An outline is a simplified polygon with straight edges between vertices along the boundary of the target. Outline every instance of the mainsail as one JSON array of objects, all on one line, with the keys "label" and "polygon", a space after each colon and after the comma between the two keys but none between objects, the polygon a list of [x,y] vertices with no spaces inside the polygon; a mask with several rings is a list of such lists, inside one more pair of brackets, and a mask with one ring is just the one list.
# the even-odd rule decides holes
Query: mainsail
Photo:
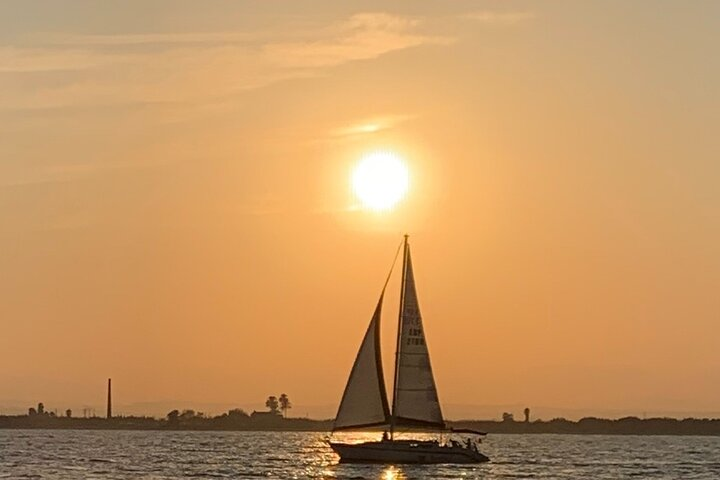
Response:
[{"label": "mainsail", "polygon": [[425,338],[418,302],[409,247],[406,238],[404,262],[403,280],[396,360],[396,366],[392,416],[392,427],[418,427],[436,429],[441,429],[445,427],[429,357],[429,353]]},{"label": "mainsail", "polygon": [[333,427],[333,431],[372,427],[387,424],[390,415],[383,374],[380,347],[380,321],[384,291],[378,302],[376,309],[360,347],[349,377],[336,417]]}]

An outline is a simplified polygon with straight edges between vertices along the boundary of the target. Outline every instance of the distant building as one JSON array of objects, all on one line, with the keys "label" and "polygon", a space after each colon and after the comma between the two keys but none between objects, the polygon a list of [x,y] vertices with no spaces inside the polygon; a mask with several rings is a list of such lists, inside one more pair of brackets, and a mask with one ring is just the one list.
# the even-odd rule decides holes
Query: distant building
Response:
[{"label": "distant building", "polygon": [[111,380],[112,379],[108,378],[107,389],[107,409],[106,416],[107,420],[112,418],[112,403],[111,384]]},{"label": "distant building", "polygon": [[524,410],[524,412],[525,420],[524,418],[525,423],[529,423],[530,421],[530,409],[526,407]]},{"label": "distant building", "polygon": [[514,422],[514,416],[513,414],[508,412],[504,412],[502,415],[502,421],[505,422]]},{"label": "distant building", "polygon": [[250,416],[253,419],[272,419],[281,418],[281,412],[277,411],[253,411]]}]

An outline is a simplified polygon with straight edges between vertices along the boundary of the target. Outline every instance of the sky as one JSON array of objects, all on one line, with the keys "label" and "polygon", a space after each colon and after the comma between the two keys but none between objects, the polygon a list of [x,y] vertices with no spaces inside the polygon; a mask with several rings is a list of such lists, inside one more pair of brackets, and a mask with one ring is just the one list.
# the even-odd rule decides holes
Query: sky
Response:
[{"label": "sky", "polygon": [[[512,407],[518,417],[525,405],[542,416],[720,415],[720,56],[720,3],[711,1],[556,1],[350,2],[310,1],[4,1],[0,5],[0,413],[18,413],[41,401],[50,409],[103,407],[106,379],[112,376],[117,413],[161,414],[175,407],[218,412],[230,406],[261,409],[267,396],[287,393],[297,407],[290,414],[332,417],[402,234],[410,234],[418,293],[440,398],[448,418],[495,418]],[[376,213],[361,207],[350,186],[352,168],[372,151],[389,151],[404,159],[410,175],[407,196],[391,210]],[[399,279],[395,276],[386,300],[383,333],[386,373],[392,364]]]}]

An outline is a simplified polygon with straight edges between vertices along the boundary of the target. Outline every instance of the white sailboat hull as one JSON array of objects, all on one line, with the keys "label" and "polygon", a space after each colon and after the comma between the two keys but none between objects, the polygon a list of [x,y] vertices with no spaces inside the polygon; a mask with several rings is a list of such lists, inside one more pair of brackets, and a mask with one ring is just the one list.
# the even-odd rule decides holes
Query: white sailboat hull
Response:
[{"label": "white sailboat hull", "polygon": [[369,442],[354,444],[330,442],[330,446],[340,457],[340,463],[381,463],[414,464],[462,464],[486,462],[490,459],[478,451],[458,446],[444,446],[432,441],[389,441]]}]

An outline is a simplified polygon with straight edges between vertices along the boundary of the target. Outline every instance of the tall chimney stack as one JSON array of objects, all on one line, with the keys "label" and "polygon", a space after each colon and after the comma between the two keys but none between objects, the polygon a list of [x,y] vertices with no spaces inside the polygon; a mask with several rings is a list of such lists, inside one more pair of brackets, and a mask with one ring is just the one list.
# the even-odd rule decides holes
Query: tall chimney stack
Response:
[{"label": "tall chimney stack", "polygon": [[111,419],[112,417],[112,401],[111,384],[111,380],[112,379],[108,378],[107,393],[107,419]]}]

